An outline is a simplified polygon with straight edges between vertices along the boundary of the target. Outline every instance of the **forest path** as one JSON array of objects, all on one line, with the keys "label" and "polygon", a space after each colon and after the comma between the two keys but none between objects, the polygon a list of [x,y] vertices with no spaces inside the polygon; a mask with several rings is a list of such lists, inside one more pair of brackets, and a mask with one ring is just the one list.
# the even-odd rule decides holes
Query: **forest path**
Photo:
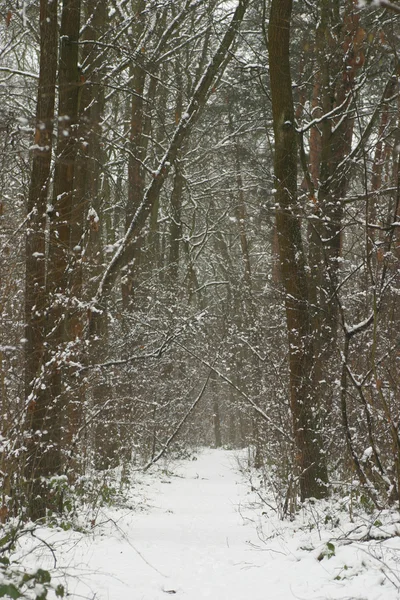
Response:
[{"label": "forest path", "polygon": [[[275,513],[263,506],[239,471],[236,452],[223,450],[204,450],[193,460],[173,462],[173,476],[159,467],[145,474],[137,474],[131,494],[133,510],[107,508],[99,514],[93,535],[68,532],[54,533],[65,541],[59,548],[59,569],[68,575],[70,598],[96,600],[165,600],[169,596],[183,600],[399,600],[398,590],[388,580],[400,581],[400,538],[396,536],[385,545],[379,542],[343,544],[331,543],[332,537],[353,531],[355,526],[345,511],[341,513],[340,530],[331,528],[322,509],[314,505],[294,521],[281,521]],[[328,542],[332,551],[323,561],[320,556]]]},{"label": "forest path", "polygon": [[[211,599],[216,600],[264,600],[271,597],[275,600],[293,598],[285,573],[280,574],[271,563],[269,552],[261,552],[255,523],[243,516],[241,510],[248,501],[248,489],[239,472],[235,453],[222,450],[205,450],[194,460],[182,461],[173,475],[154,482],[149,491],[150,511],[143,513],[134,513],[118,521],[121,539],[97,539],[85,559],[93,571],[89,580],[85,578],[94,598],[104,600],[165,600],[168,595],[189,600]],[[80,594],[86,595],[83,589],[78,585]]]},{"label": "forest path", "polygon": [[[92,530],[86,533],[58,528],[39,527],[33,536],[24,536],[20,543],[23,562],[30,560],[32,568],[52,569],[53,582],[68,583],[68,597],[74,600],[165,600],[169,596],[184,600],[400,600],[400,542],[398,513],[381,511],[380,518],[387,518],[387,525],[376,526],[379,532],[394,532],[385,542],[380,538],[361,541],[365,533],[369,535],[376,518],[362,512],[351,520],[343,499],[306,504],[293,521],[280,519],[276,512],[261,502],[239,471],[236,452],[223,450],[203,450],[195,460],[173,461],[173,475],[159,465],[146,473],[137,472],[124,507],[105,507],[99,510]],[[93,519],[90,512],[85,519]]]}]

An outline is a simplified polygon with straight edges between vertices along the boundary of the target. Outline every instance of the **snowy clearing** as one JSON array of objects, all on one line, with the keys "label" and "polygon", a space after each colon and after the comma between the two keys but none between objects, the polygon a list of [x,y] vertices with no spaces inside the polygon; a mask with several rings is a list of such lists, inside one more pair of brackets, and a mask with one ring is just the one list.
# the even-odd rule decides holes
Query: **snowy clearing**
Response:
[{"label": "snowy clearing", "polygon": [[[340,599],[391,600],[399,597],[396,585],[400,585],[400,538],[396,536],[400,530],[393,513],[386,515],[386,521],[392,520],[385,530],[385,514],[372,527],[360,520],[352,523],[344,510],[335,516],[336,522],[332,524],[328,502],[306,509],[292,522],[279,520],[275,513],[262,504],[238,469],[237,452],[222,450],[204,450],[194,459],[173,463],[173,472],[139,474],[131,496],[132,509],[106,509],[101,511],[91,534],[43,528],[37,531],[35,539],[24,538],[22,552],[26,552],[28,561],[33,561],[32,546],[36,547],[36,565],[54,569],[54,555],[37,538],[44,540],[56,550],[58,578],[53,574],[54,581],[64,583],[66,574],[69,598],[90,598],[94,600],[164,600],[169,595],[188,600],[210,599],[217,600],[286,600],[295,598],[302,600]],[[371,539],[385,536],[389,532],[394,536],[387,540]],[[146,497],[145,510],[138,508]]]}]

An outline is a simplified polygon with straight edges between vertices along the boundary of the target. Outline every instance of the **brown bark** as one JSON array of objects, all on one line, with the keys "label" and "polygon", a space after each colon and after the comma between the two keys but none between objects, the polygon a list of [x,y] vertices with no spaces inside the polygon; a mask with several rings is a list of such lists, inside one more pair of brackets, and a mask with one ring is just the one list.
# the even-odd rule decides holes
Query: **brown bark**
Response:
[{"label": "brown bark", "polygon": [[169,265],[168,273],[170,282],[177,282],[179,269],[180,248],[181,242],[182,232],[181,213],[184,184],[184,178],[182,172],[182,165],[179,158],[175,162],[175,174],[173,190],[171,196],[171,215],[170,238]]},{"label": "brown bark", "polygon": [[46,419],[47,407],[39,393],[43,362],[45,334],[46,302],[46,249],[45,245],[46,227],[46,210],[51,163],[57,65],[57,2],[53,0],[40,0],[40,65],[36,115],[36,127],[28,205],[28,219],[26,239],[25,313],[25,353],[24,357],[25,375],[25,396],[27,404],[28,451],[25,472],[27,483],[31,518],[44,517],[44,508],[41,503],[36,501],[35,497],[40,490],[39,477],[46,471],[40,463],[40,456],[44,450],[37,432],[42,430]]},{"label": "brown bark", "polygon": [[[182,164],[181,160],[183,153],[182,148],[178,153],[174,164],[175,170],[174,182],[171,197],[170,247],[169,251],[168,272],[168,278],[173,285],[177,283],[180,252],[180,247],[182,234],[181,211],[184,186],[184,179],[182,171]],[[183,85],[181,69],[178,63],[180,57],[176,60],[175,69],[177,90],[177,94],[175,110],[175,120],[178,124],[182,118],[183,104]]]},{"label": "brown bark", "polygon": [[[73,270],[72,293],[79,297],[81,294],[83,271],[82,259],[83,239],[86,233],[86,261],[89,265],[89,281],[98,276],[103,258],[100,240],[102,222],[95,217],[101,213],[100,183],[104,153],[102,146],[102,135],[101,120],[103,115],[105,100],[102,82],[104,74],[104,51],[96,43],[103,34],[106,23],[106,3],[96,0],[87,0],[85,8],[86,26],[82,35],[83,46],[81,59],[83,68],[79,104],[79,142],[76,161],[74,202],[71,227],[70,247],[77,268]],[[91,208],[95,212],[89,214]]]},{"label": "brown bark", "polygon": [[219,397],[219,392],[217,382],[217,376],[215,372],[212,372],[211,377],[211,388],[212,400],[213,420],[214,440],[215,448],[220,448],[222,445],[221,418],[220,410]]},{"label": "brown bark", "polygon": [[[162,285],[164,278],[164,254],[165,236],[163,236],[158,222],[160,203],[160,199],[157,198],[151,210],[150,219],[150,228],[148,238],[148,258],[146,262],[147,269],[152,272],[154,277],[155,272],[158,280]],[[152,77],[149,85],[148,102],[147,112],[144,127],[145,140],[149,140],[153,114],[151,107],[156,103],[154,102],[157,89],[157,107],[159,114],[166,114],[167,110],[168,92],[166,86],[162,86],[158,91],[158,77]],[[162,144],[165,132],[165,122],[155,132],[157,143]],[[168,64],[165,63],[161,72],[161,81],[167,80]]]},{"label": "brown bark", "polygon": [[[310,221],[308,234],[310,275],[309,282],[309,298],[313,311],[312,322],[314,354],[312,377],[315,397],[318,401],[321,424],[326,423],[332,407],[332,364],[336,349],[335,345],[338,328],[338,305],[336,297],[340,268],[340,258],[342,249],[343,201],[348,187],[350,162],[346,163],[346,158],[351,150],[354,120],[351,114],[355,73],[363,64],[363,43],[365,32],[361,27],[359,14],[353,0],[348,0],[344,20],[332,8],[332,0],[322,0],[315,46],[318,68],[313,94],[312,105],[322,107],[313,117],[321,117],[342,106],[335,118],[326,118],[310,131],[309,192],[314,204],[314,219]],[[332,35],[332,31],[338,32],[336,37]]]},{"label": "brown bark", "polygon": [[274,167],[278,209],[276,217],[282,280],[285,293],[286,318],[289,347],[290,381],[290,398],[300,483],[300,491],[302,499],[309,497],[323,497],[326,493],[327,473],[318,432],[315,427],[309,378],[312,367],[311,318],[308,303],[308,289],[304,255],[299,218],[297,214],[297,149],[289,52],[292,0],[272,0],[268,33],[268,45],[270,65],[270,78],[275,144]]},{"label": "brown bark", "polygon": [[[144,91],[146,79],[146,70],[141,57],[137,57],[131,71],[131,78],[133,91],[131,109],[130,140],[130,151],[128,165],[128,199],[125,223],[127,229],[142,201],[144,190],[144,174],[142,165],[144,158],[143,134],[144,120]],[[122,282],[122,296],[125,309],[129,306],[135,291],[139,265],[142,240],[139,235],[130,241],[127,249],[125,273]],[[133,32],[133,36],[136,44],[142,35],[145,24],[144,18],[145,0],[136,0],[135,9],[136,20]]]},{"label": "brown bark", "polygon": [[244,275],[244,281],[247,287],[249,292],[251,288],[251,265],[248,238],[246,228],[247,217],[245,199],[244,200],[243,180],[240,162],[240,151],[238,141],[235,139],[235,158],[236,180],[238,196],[238,201],[236,209],[236,216],[238,223]]},{"label": "brown bark", "polygon": [[[99,275],[104,259],[101,239],[104,220],[100,218],[102,205],[100,184],[104,152],[102,146],[102,133],[101,122],[105,103],[103,82],[104,70],[104,50],[96,43],[105,31],[107,10],[106,3],[99,0],[88,0],[85,4],[85,27],[82,34],[82,69],[79,102],[78,142],[74,180],[74,194],[71,221],[70,247],[71,265],[70,291],[72,300],[92,296],[94,282]],[[78,432],[83,424],[83,408],[85,400],[85,383],[77,377],[76,370],[69,369],[69,383],[71,390],[69,394],[66,431],[64,444],[67,449],[76,448]],[[74,361],[78,364],[87,362],[86,347],[83,343],[83,328],[85,316],[76,305],[68,313],[66,326],[68,338]],[[99,341],[89,348],[93,359],[100,363],[104,357],[100,349],[104,347],[106,336],[106,322],[103,322],[101,330],[96,333]],[[94,395],[98,402],[102,402],[109,389],[101,383],[103,378],[99,377],[99,383],[95,386]],[[79,467],[75,458],[68,466],[77,472]],[[75,450],[71,455],[76,456]]]},{"label": "brown bark", "polygon": [[52,492],[48,480],[53,475],[60,474],[62,465],[61,447],[62,437],[62,421],[65,410],[62,395],[62,373],[66,366],[66,355],[64,354],[68,340],[66,335],[65,316],[68,309],[66,302],[70,294],[68,268],[70,261],[70,242],[73,207],[73,192],[76,149],[76,128],[78,109],[78,95],[80,84],[78,68],[78,44],[80,17],[80,0],[65,0],[62,9],[60,36],[60,51],[58,77],[59,89],[59,128],[57,145],[52,208],[50,212],[50,230],[48,268],[46,286],[47,313],[46,334],[47,349],[44,358],[47,371],[45,375],[44,384],[31,411],[31,430],[42,432],[35,443],[35,455],[30,464],[29,471],[32,481],[29,510],[31,519],[37,519],[45,516],[46,509],[56,510],[60,509],[60,496]]},{"label": "brown bark", "polygon": [[372,195],[367,197],[366,217],[367,227],[367,253],[369,264],[371,269],[374,262],[375,241],[380,238],[376,234],[378,231],[369,225],[378,225],[377,220],[377,198],[375,193],[381,189],[383,180],[384,165],[387,169],[387,164],[391,158],[388,154],[388,142],[384,140],[390,120],[390,107],[386,99],[391,97],[395,91],[397,79],[393,77],[391,82],[387,86],[378,133],[378,138],[376,146],[372,168],[371,187]]},{"label": "brown bark", "polygon": [[28,216],[26,238],[25,316],[25,398],[31,402],[29,412],[34,406],[35,398],[34,381],[39,377],[43,354],[44,330],[45,317],[44,313],[46,296],[45,292],[46,250],[45,245],[46,223],[46,210],[51,163],[54,120],[55,92],[57,68],[57,1],[41,0],[40,7],[40,65],[36,115],[36,124],[31,176],[27,208]]}]

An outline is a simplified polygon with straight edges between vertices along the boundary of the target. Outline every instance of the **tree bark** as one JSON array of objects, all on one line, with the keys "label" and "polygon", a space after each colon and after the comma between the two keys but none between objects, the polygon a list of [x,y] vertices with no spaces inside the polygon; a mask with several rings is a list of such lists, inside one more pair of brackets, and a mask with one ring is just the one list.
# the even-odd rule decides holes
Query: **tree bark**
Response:
[{"label": "tree bark", "polygon": [[62,372],[67,368],[68,344],[66,321],[66,315],[69,309],[66,301],[70,296],[70,280],[68,269],[70,262],[70,242],[73,207],[74,175],[76,152],[76,130],[80,81],[78,67],[78,45],[80,18],[80,0],[64,0],[61,19],[59,68],[58,73],[59,95],[59,126],[54,179],[53,202],[48,211],[50,223],[48,266],[46,285],[46,300],[48,304],[46,314],[46,350],[44,361],[47,370],[35,403],[31,411],[31,429],[39,433],[34,450],[35,455],[28,470],[32,481],[29,512],[32,519],[44,517],[47,509],[60,510],[61,497],[52,491],[48,478],[61,472],[62,462],[61,450],[62,438],[62,421],[65,410],[63,399]]},{"label": "tree bark", "polygon": [[[127,230],[135,214],[142,202],[145,182],[142,164],[144,160],[143,132],[144,122],[144,93],[146,78],[146,69],[140,56],[136,56],[131,71],[131,77],[133,90],[131,108],[130,139],[128,169],[128,196],[125,222]],[[125,272],[122,281],[122,293],[123,304],[126,309],[131,302],[137,286],[138,271],[140,259],[140,253],[142,242],[140,234],[131,239],[127,249]],[[144,13],[145,9],[145,0],[136,0],[134,10],[136,19],[133,30],[133,37],[137,45],[143,33],[145,25]]]},{"label": "tree bark", "polygon": [[[171,205],[170,240],[168,271],[168,277],[174,288],[178,280],[179,263],[182,232],[181,214],[184,186],[183,168],[182,164],[183,148],[178,153],[174,164],[175,170],[175,174],[170,204]],[[183,85],[181,67],[179,63],[180,55],[178,55],[175,64],[175,69],[177,90],[177,94],[175,112],[175,120],[178,124],[182,117],[183,105]]]},{"label": "tree bark", "polygon": [[[32,168],[27,210],[28,216],[26,238],[25,319],[25,398],[35,403],[34,390],[35,378],[39,377],[43,353],[44,332],[45,284],[46,265],[45,256],[46,210],[50,173],[53,135],[55,94],[57,67],[57,3],[50,0],[41,0],[40,7],[40,66],[36,116],[35,142],[33,148]],[[30,410],[35,406],[31,403]]]},{"label": "tree bark", "polygon": [[[79,95],[78,139],[74,181],[74,197],[71,218],[70,253],[72,262],[71,269],[71,299],[91,298],[96,279],[100,275],[104,258],[102,242],[104,231],[102,213],[103,196],[101,188],[102,167],[105,161],[102,139],[101,120],[104,112],[105,98],[103,82],[104,74],[104,49],[97,43],[105,31],[107,12],[107,3],[100,0],[86,0],[84,13],[85,25],[82,34],[83,45],[81,54],[82,70],[82,83]],[[78,364],[87,363],[87,351],[98,362],[104,361],[104,348],[107,344],[107,324],[105,318],[96,334],[96,340],[88,349],[83,342],[83,328],[85,317],[77,302],[67,314],[67,337],[70,341],[74,360]],[[69,375],[71,391],[69,395],[67,416],[66,437],[64,444],[67,449],[76,448],[78,433],[84,420],[85,384],[77,375],[76,370],[70,369]],[[97,377],[93,392],[97,403],[104,402],[110,390],[101,377]],[[69,470],[79,472],[79,465],[74,451],[74,459],[68,464]]]},{"label": "tree bark", "polygon": [[339,320],[337,295],[342,247],[344,206],[343,200],[348,188],[350,161],[346,164],[346,158],[351,150],[354,119],[350,112],[354,97],[352,93],[356,71],[363,65],[363,43],[365,32],[361,27],[359,13],[352,0],[346,2],[344,19],[334,9],[334,1],[322,0],[320,4],[319,21],[316,32],[315,51],[318,69],[312,103],[316,107],[322,107],[313,113],[318,118],[340,107],[337,117],[323,119],[319,126],[310,130],[310,152],[308,185],[310,198],[313,202],[313,219],[309,221],[308,241],[310,274],[309,281],[309,301],[312,308],[313,362],[312,380],[316,414],[321,427],[329,424],[329,416],[332,410],[332,382],[336,375],[335,355]]},{"label": "tree bark", "polygon": [[297,149],[289,49],[292,0],[272,0],[268,33],[268,45],[270,65],[270,78],[275,145],[274,166],[276,184],[277,215],[276,219],[282,280],[285,293],[286,318],[289,348],[290,382],[290,398],[296,449],[296,459],[299,470],[300,492],[302,500],[309,497],[322,497],[326,495],[327,474],[325,461],[321,449],[320,435],[315,426],[310,385],[310,376],[313,365],[311,319],[308,301],[308,290],[306,269],[299,218],[297,212]]},{"label": "tree bark", "polygon": [[46,406],[38,392],[43,374],[41,369],[43,362],[45,334],[46,282],[46,209],[51,166],[57,65],[57,0],[40,0],[40,64],[36,116],[36,125],[31,177],[27,210],[28,216],[26,239],[25,312],[25,350],[24,357],[25,379],[25,396],[27,403],[28,452],[25,473],[27,481],[31,518],[38,518],[44,515],[44,507],[34,499],[38,490],[38,455],[40,442],[36,432],[42,430],[46,414]]}]

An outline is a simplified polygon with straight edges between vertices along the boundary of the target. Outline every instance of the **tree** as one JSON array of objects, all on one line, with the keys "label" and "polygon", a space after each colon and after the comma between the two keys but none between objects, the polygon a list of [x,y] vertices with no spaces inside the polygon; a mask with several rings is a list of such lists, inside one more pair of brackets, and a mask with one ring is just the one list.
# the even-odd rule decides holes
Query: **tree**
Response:
[{"label": "tree", "polygon": [[291,406],[302,499],[313,496],[317,498],[326,495],[327,476],[325,462],[321,452],[320,436],[316,430],[309,378],[313,365],[311,318],[308,302],[308,287],[300,224],[297,213],[297,146],[289,55],[290,31],[290,21],[292,9],[292,0],[286,0],[279,2],[272,0],[268,36],[272,106],[275,142],[274,166],[276,183],[277,215],[276,219],[279,248],[280,265],[285,293],[286,316],[289,348]]},{"label": "tree", "polygon": [[35,143],[28,203],[28,220],[26,240],[25,313],[25,394],[28,404],[28,427],[31,433],[28,448],[26,475],[29,488],[28,497],[32,498],[31,511],[33,518],[43,516],[43,510],[33,505],[41,490],[40,477],[47,473],[47,468],[42,464],[40,469],[37,460],[37,445],[43,442],[36,437],[38,432],[45,428],[45,423],[47,419],[48,401],[43,395],[39,398],[38,389],[40,385],[45,349],[45,316],[47,308],[46,299],[46,217],[52,153],[56,78],[57,72],[57,2],[50,0],[42,0],[40,4],[40,66],[36,118]]}]

